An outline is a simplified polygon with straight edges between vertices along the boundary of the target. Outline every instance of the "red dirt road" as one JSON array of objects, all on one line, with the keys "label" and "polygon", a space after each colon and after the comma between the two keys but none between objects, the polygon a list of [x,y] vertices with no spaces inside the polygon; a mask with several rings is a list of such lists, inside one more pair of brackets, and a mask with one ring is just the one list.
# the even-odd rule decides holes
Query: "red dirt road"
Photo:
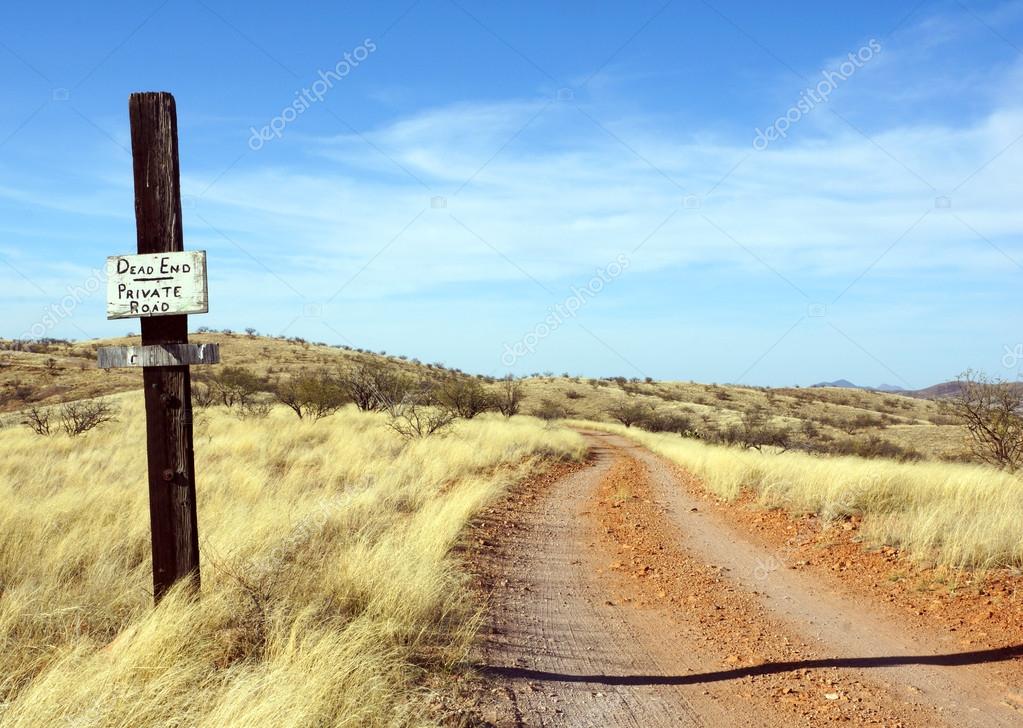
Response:
[{"label": "red dirt road", "polygon": [[1001,649],[952,652],[937,638],[912,632],[851,593],[827,588],[805,573],[777,567],[777,557],[680,486],[674,470],[658,457],[624,439],[601,433],[587,433],[593,450],[589,465],[547,481],[528,484],[496,507],[476,526],[478,570],[489,595],[488,618],[476,660],[485,682],[480,711],[490,724],[501,726],[636,726],[815,726],[836,724],[902,726],[1023,726],[1023,648],[1014,644]]}]

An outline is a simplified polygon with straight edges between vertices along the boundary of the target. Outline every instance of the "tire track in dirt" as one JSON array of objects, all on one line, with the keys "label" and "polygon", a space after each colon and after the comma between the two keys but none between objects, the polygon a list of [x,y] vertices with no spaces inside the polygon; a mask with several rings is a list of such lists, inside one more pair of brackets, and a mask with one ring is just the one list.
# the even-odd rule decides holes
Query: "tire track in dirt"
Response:
[{"label": "tire track in dirt", "polygon": [[781,724],[770,713],[757,715],[735,706],[748,701],[725,685],[710,690],[699,684],[677,684],[676,676],[701,671],[703,659],[680,646],[682,635],[657,612],[610,599],[607,580],[598,573],[606,567],[606,551],[600,546],[597,519],[591,510],[596,492],[615,460],[614,450],[596,445],[589,466],[545,485],[528,487],[490,514],[479,565],[492,589],[489,622],[484,629],[479,663],[495,689],[487,699],[492,704],[481,711],[490,723],[502,726],[555,726],[652,728],[658,726],[769,726]]},{"label": "tire track in dirt", "polygon": [[477,565],[491,591],[489,617],[477,659],[492,689],[487,710],[491,724],[534,726],[682,726],[875,724],[892,726],[957,725],[998,726],[1023,724],[1022,715],[998,702],[999,689],[981,667],[916,663],[956,659],[927,657],[936,654],[842,595],[826,593],[803,575],[783,572],[764,578],[756,570],[770,554],[709,515],[678,484],[670,467],[651,453],[623,439],[589,432],[593,456],[589,466],[547,483],[533,484],[494,509],[484,525]]},{"label": "tire track in dirt", "polygon": [[906,627],[861,598],[827,586],[812,575],[784,569],[764,572],[765,556],[770,559],[761,546],[700,508],[701,504],[681,487],[671,466],[650,451],[620,439],[615,442],[649,469],[649,481],[680,548],[729,566],[728,582],[742,592],[756,594],[767,612],[792,633],[800,635],[812,647],[819,663],[877,685],[921,715],[932,710],[950,724],[960,726],[1023,726],[1023,713],[1007,698],[1014,690],[992,666],[1023,657],[1023,648],[1015,645],[1000,649],[949,652],[946,644],[930,636],[912,634]]}]

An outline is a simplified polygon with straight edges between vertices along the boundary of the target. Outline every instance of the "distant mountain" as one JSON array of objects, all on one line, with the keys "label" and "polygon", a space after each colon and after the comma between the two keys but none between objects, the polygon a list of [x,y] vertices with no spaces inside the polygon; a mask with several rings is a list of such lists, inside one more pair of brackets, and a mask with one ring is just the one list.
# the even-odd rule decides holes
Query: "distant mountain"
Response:
[{"label": "distant mountain", "polygon": [[887,392],[906,392],[906,389],[897,385],[891,385],[886,383],[882,383],[876,387],[876,391]]},{"label": "distant mountain", "polygon": [[886,392],[890,393],[909,392],[900,386],[883,383],[876,387],[862,386],[853,383],[846,379],[840,379],[832,382],[822,382],[812,385],[812,387],[829,387],[859,389],[869,391]]},{"label": "distant mountain", "polygon": [[948,381],[910,392],[907,392],[908,395],[924,399],[938,399],[953,396],[959,392],[961,387],[960,383],[955,381]]},{"label": "distant mountain", "polygon": [[[905,392],[906,395],[923,399],[941,399],[951,397],[960,393],[962,386],[960,382],[956,381],[947,381],[921,389],[912,391]],[[1016,391],[1023,389],[1023,382],[1017,381],[1007,383],[1009,387]]]},{"label": "distant mountain", "polygon": [[862,388],[845,379],[841,379],[830,382],[822,382],[812,385],[812,387],[826,387],[849,388],[861,389]]}]

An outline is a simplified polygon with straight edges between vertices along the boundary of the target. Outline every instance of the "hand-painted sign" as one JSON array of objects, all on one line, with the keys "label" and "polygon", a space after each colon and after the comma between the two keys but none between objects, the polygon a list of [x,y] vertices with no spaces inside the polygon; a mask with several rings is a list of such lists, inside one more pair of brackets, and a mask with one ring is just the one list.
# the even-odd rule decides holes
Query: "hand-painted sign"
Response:
[{"label": "hand-painted sign", "polygon": [[205,250],[134,255],[112,256],[107,259],[107,319],[115,319],[204,313],[208,313],[208,300]]}]

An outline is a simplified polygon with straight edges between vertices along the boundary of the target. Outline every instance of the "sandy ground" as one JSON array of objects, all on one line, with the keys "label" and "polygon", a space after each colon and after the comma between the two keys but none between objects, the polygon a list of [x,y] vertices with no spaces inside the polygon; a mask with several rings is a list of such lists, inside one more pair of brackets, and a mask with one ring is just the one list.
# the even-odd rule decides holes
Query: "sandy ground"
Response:
[{"label": "sandy ground", "polygon": [[928,631],[907,624],[840,583],[786,567],[783,554],[688,488],[677,470],[644,449],[613,435],[590,432],[591,462],[524,485],[473,525],[471,550],[488,612],[475,662],[481,676],[471,722],[502,726],[816,726],[833,724],[903,726],[1023,726],[1023,649],[1018,644],[951,651],[941,629]]}]

